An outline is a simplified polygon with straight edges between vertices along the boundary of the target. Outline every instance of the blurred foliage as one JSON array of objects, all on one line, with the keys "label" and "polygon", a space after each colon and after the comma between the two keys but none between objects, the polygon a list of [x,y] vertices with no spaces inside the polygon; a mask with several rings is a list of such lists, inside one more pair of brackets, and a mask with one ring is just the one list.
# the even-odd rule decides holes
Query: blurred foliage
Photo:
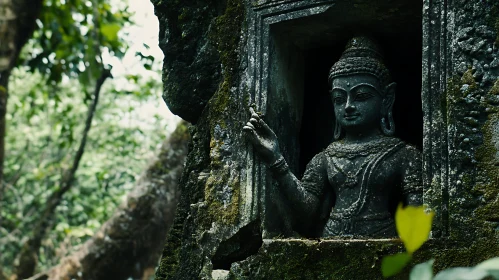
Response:
[{"label": "blurred foliage", "polygon": [[381,268],[383,276],[386,278],[396,275],[411,261],[413,253],[421,247],[429,238],[434,215],[434,211],[427,211],[425,206],[413,206],[409,205],[405,207],[401,204],[399,204],[395,214],[395,221],[397,232],[404,245],[406,252],[390,255],[383,257]]},{"label": "blurred foliage", "polygon": [[[385,256],[382,260],[382,273],[385,278],[391,277],[401,272],[412,259],[412,254],[417,250],[429,239],[434,213],[433,211],[427,211],[424,206],[411,206],[403,207],[401,203],[397,209],[395,216],[396,227],[400,238],[404,244],[406,252]],[[409,276],[409,280],[473,280],[492,279],[499,280],[499,256],[485,261],[473,267],[461,267],[449,268],[441,271],[434,276],[433,273],[433,267],[434,259],[416,265],[412,268]]]},{"label": "blurred foliage", "polygon": [[108,53],[119,58],[123,57],[128,46],[119,35],[119,31],[124,27],[133,24],[130,20],[131,15],[128,11],[127,1],[112,1],[88,0],[45,0],[40,19],[36,21],[39,28],[34,32],[33,38],[20,57],[18,64],[28,66],[31,71],[37,71],[48,76],[46,81],[52,84],[58,84],[66,76],[79,79],[81,85],[86,88],[92,80],[99,76],[102,69],[102,52]]},{"label": "blurred foliage", "polygon": [[[58,189],[62,173],[70,166],[80,140],[94,85],[109,57],[121,59],[126,55],[130,42],[125,29],[133,24],[126,1],[45,0],[42,16],[37,22],[39,28],[23,50],[10,79],[10,94],[8,104],[5,167],[5,191],[1,210],[2,222],[0,226],[0,267],[8,274],[23,242],[29,235],[51,193]],[[144,44],[144,50],[133,53],[144,70],[139,73],[128,73],[104,84],[83,158],[77,171],[74,185],[58,207],[54,219],[54,229],[46,235],[40,252],[38,270],[44,270],[57,263],[60,258],[75,250],[99,228],[112,214],[165,137],[166,120],[155,112],[159,112],[158,106],[164,106],[159,97],[162,88],[159,69],[152,56],[147,53],[149,46]]]},{"label": "blurred foliage", "polygon": [[[5,182],[6,186],[3,205],[1,212],[3,219],[0,231],[0,267],[9,268],[20,249],[22,239],[29,231],[38,218],[47,198],[58,186],[63,170],[67,169],[77,148],[87,111],[87,106],[81,101],[85,98],[80,85],[72,81],[55,86],[48,85],[40,74],[33,74],[17,69],[13,74],[11,85],[6,143]],[[155,151],[164,139],[166,120],[157,116],[142,113],[152,109],[151,102],[157,102],[161,85],[151,79],[143,83],[139,83],[142,92],[157,92],[150,96],[125,95],[118,96],[108,85],[104,88],[89,137],[86,150],[76,176],[75,186],[65,195],[63,202],[57,209],[54,230],[48,234],[40,253],[40,269],[46,268],[56,263],[70,248],[75,249],[93,234],[111,215]]]},{"label": "blurred foliage", "polygon": [[[1,210],[3,218],[0,234],[1,267],[9,268],[20,249],[22,239],[29,231],[39,215],[47,198],[58,186],[63,171],[71,164],[87,112],[87,106],[82,102],[84,95],[79,84],[72,81],[54,87],[46,84],[46,80],[39,74],[31,74],[18,69],[13,74],[9,104],[8,124],[6,140],[7,146],[5,168],[5,180],[6,186],[3,206]],[[93,234],[110,216],[146,165],[148,160],[164,139],[166,121],[157,115],[142,114],[151,108],[150,102],[157,102],[161,85],[153,80],[138,84],[143,92],[157,92],[152,96],[146,97],[134,95],[119,96],[108,86],[104,88],[84,155],[80,167],[77,172],[75,186],[65,195],[63,203],[57,208],[55,220],[55,229],[47,235],[40,255],[41,269],[46,268],[56,263],[60,257],[66,254],[69,248],[75,249]]]}]

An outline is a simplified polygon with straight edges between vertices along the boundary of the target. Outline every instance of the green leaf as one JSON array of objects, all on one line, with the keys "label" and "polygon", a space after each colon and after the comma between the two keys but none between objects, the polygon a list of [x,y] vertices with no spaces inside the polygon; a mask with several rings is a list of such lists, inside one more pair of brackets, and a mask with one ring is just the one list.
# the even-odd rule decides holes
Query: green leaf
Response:
[{"label": "green leaf", "polygon": [[412,257],[410,254],[403,252],[405,253],[400,253],[393,255],[385,256],[382,260],[381,268],[382,272],[382,273],[385,278],[393,276],[397,274],[408,264]]},{"label": "green leaf", "polygon": [[440,272],[435,276],[434,280],[481,280],[490,275],[484,270],[475,267],[471,268],[461,267],[456,267],[458,268],[453,268],[445,270]]},{"label": "green leaf", "polygon": [[117,24],[104,24],[106,25],[102,25],[100,29],[102,34],[110,41],[116,41],[118,38],[118,33],[121,28],[121,26]]},{"label": "green leaf", "polygon": [[410,274],[410,280],[432,280],[433,278],[433,265],[434,261],[433,259],[426,262],[422,263],[421,263],[413,267]]},{"label": "green leaf", "polygon": [[397,231],[409,254],[411,254],[421,247],[422,244],[428,240],[434,214],[433,212],[427,213],[426,214],[424,206],[414,207],[416,206],[408,206],[404,208],[399,204],[395,217]]},{"label": "green leaf", "polygon": [[497,257],[485,261],[481,263],[476,266],[477,269],[481,269],[486,271],[495,279],[499,279],[499,257]]}]

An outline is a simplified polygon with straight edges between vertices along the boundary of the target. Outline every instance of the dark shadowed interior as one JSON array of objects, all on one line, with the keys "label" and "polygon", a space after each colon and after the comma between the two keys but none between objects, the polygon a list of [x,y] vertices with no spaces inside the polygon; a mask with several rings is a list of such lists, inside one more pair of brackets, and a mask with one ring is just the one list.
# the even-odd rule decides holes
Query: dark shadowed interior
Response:
[{"label": "dark shadowed interior", "polygon": [[[422,1],[377,1],[375,6],[372,1],[341,1],[323,14],[302,19],[282,22],[271,27],[271,50],[270,54],[271,68],[280,68],[272,72],[269,93],[269,104],[283,103],[276,101],[301,99],[301,104],[290,102],[289,106],[298,106],[293,116],[298,120],[289,119],[289,130],[281,133],[277,132],[286,157],[292,161],[298,158],[298,163],[290,162],[299,177],[303,174],[306,165],[313,156],[325,148],[333,140],[334,119],[332,103],[329,97],[328,73],[330,68],[340,57],[348,40],[355,35],[366,35],[374,39],[380,46],[393,79],[397,84],[396,99],[393,112],[396,126],[395,136],[421,149],[423,136],[423,118],[421,101],[422,63],[422,22],[421,17]],[[280,140],[297,134],[300,142],[287,145],[288,140]],[[275,117],[281,122],[288,117],[275,113]],[[283,64],[282,59],[289,60]],[[268,113],[274,115],[272,109]]]}]

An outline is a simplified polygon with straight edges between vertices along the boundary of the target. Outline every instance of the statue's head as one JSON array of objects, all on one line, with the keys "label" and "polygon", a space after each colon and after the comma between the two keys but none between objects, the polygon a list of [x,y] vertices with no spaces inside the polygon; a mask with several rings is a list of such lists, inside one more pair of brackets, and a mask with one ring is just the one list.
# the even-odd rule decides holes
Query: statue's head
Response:
[{"label": "statue's head", "polygon": [[392,136],[395,130],[392,114],[392,109],[395,98],[395,90],[396,84],[391,81],[390,74],[384,63],[378,48],[369,38],[363,37],[354,37],[349,42],[339,61],[334,64],[329,73],[329,82],[331,86],[331,96],[334,106],[334,110],[336,119],[335,134],[334,132],[335,139],[339,139],[342,133],[342,129],[359,131],[376,128],[380,130],[383,134]]}]

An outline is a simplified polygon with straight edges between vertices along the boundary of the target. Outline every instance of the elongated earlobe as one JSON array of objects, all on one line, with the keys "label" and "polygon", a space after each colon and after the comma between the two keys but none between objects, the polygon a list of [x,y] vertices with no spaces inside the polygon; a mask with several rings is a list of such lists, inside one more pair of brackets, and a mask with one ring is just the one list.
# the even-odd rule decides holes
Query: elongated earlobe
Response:
[{"label": "elongated earlobe", "polygon": [[384,115],[381,119],[381,124],[380,124],[383,134],[387,136],[393,136],[395,131],[395,126],[393,117],[391,111],[389,111],[385,117]]},{"label": "elongated earlobe", "polygon": [[340,124],[338,120],[336,120],[335,125],[334,134],[334,138],[335,140],[339,140],[341,136],[341,133],[342,129]]},{"label": "elongated earlobe", "polygon": [[396,83],[390,83],[386,88],[386,96],[383,101],[383,105],[381,121],[380,125],[382,131],[384,135],[389,136],[393,136],[395,131],[395,125],[392,112],[395,99],[395,95]]}]

